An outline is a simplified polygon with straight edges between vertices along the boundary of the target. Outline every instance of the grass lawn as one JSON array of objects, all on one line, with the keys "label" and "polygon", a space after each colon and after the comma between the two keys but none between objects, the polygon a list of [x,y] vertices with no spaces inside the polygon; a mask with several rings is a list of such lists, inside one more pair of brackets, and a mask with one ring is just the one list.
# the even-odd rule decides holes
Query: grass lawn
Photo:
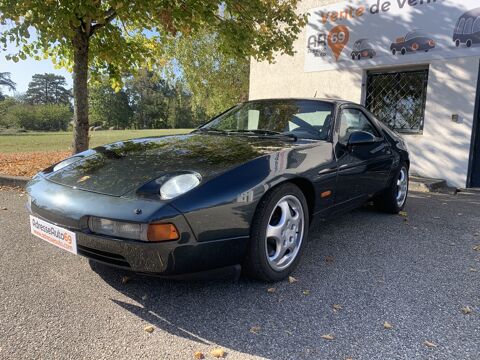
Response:
[{"label": "grass lawn", "polygon": [[[0,154],[5,153],[42,152],[63,151],[69,151],[72,142],[73,136],[71,132],[40,132],[36,133],[0,134]],[[125,140],[133,138],[153,136],[157,136],[175,134],[183,134],[192,131],[188,129],[156,129],[154,130],[110,130],[90,132],[90,147],[94,147],[105,144],[121,140]]]}]

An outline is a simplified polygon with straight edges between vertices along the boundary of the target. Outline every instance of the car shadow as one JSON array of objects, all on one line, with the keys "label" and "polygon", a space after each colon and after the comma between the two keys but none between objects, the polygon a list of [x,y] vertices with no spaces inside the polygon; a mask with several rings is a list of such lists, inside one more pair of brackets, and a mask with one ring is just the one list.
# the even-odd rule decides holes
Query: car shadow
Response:
[{"label": "car shadow", "polygon": [[[238,280],[175,281],[130,273],[92,262],[91,267],[105,282],[130,299],[129,301],[111,299],[115,304],[156,327],[171,334],[205,345],[214,344],[243,353],[275,359],[286,359],[319,358],[325,351],[336,354],[341,358],[352,356],[354,351],[348,343],[337,342],[337,349],[330,342],[322,340],[321,335],[333,331],[339,314],[332,308],[333,304],[347,302],[348,297],[356,297],[370,287],[376,286],[382,277],[381,271],[368,266],[362,258],[364,251],[358,251],[357,247],[366,246],[372,254],[377,252],[378,237],[363,237],[362,233],[370,227],[368,223],[380,217],[394,223],[402,223],[400,217],[379,214],[370,205],[335,219],[315,222],[312,226],[301,263],[293,275],[296,281],[285,281],[273,284],[265,284],[242,277]],[[352,242],[351,227],[359,225],[359,239]],[[359,273],[359,269],[368,273]]]}]

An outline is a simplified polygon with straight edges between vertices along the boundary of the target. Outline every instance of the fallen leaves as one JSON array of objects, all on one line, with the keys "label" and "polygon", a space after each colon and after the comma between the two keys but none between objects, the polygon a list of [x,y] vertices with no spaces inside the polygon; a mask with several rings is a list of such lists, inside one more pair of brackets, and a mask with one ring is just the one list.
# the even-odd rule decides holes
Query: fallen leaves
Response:
[{"label": "fallen leaves", "polygon": [[154,331],[154,327],[151,325],[147,325],[146,327],[145,325],[144,331],[148,333],[153,333]]},{"label": "fallen leaves", "polygon": [[304,290],[302,291],[303,295],[307,295],[306,296],[310,295],[310,290]]},{"label": "fallen leaves", "polygon": [[198,351],[194,353],[194,358],[200,360],[200,359],[204,359],[205,357],[203,353]]},{"label": "fallen leaves", "polygon": [[7,210],[7,207],[1,207],[0,210],[4,210],[3,211]]},{"label": "fallen leaves", "polygon": [[386,321],[385,321],[383,325],[384,329],[392,329],[393,327],[393,325]]},{"label": "fallen leaves", "polygon": [[259,334],[259,331],[260,333],[261,327],[259,326],[254,326],[250,328],[250,332],[254,334]]},{"label": "fallen leaves", "polygon": [[408,215],[409,214],[405,211],[400,211],[398,214],[403,217],[407,217]]},{"label": "fallen leaves", "polygon": [[130,278],[129,276],[123,276],[121,279],[122,284],[127,284],[129,282]]},{"label": "fallen leaves", "polygon": [[322,335],[321,338],[325,340],[329,340],[330,341],[335,339],[334,335],[328,334],[324,334],[326,335]]},{"label": "fallen leaves", "polygon": [[275,293],[276,289],[275,287],[272,287],[267,289],[267,293]]},{"label": "fallen leaves", "polygon": [[472,267],[470,267],[469,270],[471,272],[477,272],[477,269]]},{"label": "fallen leaves", "polygon": [[327,255],[325,259],[326,263],[333,263],[335,259],[333,259],[335,258],[331,255],[328,256]]},{"label": "fallen leaves", "polygon": [[288,282],[291,284],[297,282],[298,280],[292,276],[289,276],[288,278]]},{"label": "fallen leaves", "polygon": [[429,341],[425,341],[424,344],[426,346],[430,348],[435,348],[438,346],[434,343]]},{"label": "fallen leaves", "polygon": [[77,183],[80,183],[85,181],[89,179],[91,177],[87,175],[86,176],[82,176],[81,178],[77,180]]},{"label": "fallen leaves", "polygon": [[343,309],[342,305],[338,304],[333,304],[333,308],[334,312],[335,312],[339,311]]},{"label": "fallen leaves", "polygon": [[472,308],[468,306],[466,306],[461,309],[463,314],[466,315],[470,314],[471,312],[472,314]]},{"label": "fallen leaves", "polygon": [[25,176],[30,177],[53,164],[58,162],[72,155],[70,151],[61,151],[59,152],[37,152],[15,153],[0,153],[0,174],[15,176]]},{"label": "fallen leaves", "polygon": [[223,349],[219,348],[213,350],[209,353],[214,357],[219,358],[221,358],[225,357],[226,353]]},{"label": "fallen leaves", "polygon": [[480,245],[477,245],[473,247],[473,250],[476,251],[480,251]]}]

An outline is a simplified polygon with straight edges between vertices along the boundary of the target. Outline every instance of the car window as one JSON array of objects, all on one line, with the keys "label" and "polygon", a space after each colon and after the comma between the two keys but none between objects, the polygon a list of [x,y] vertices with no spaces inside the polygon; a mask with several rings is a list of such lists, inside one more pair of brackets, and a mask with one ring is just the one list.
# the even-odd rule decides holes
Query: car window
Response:
[{"label": "car window", "polygon": [[267,131],[282,133],[291,133],[300,138],[319,139],[326,139],[328,136],[333,110],[333,105],[329,102],[309,100],[259,100],[244,103],[237,106],[216,118],[202,127],[202,129],[209,130],[217,130],[230,132]]},{"label": "car window", "polygon": [[472,33],[475,33],[480,32],[480,17],[477,17],[474,23],[473,29]]},{"label": "car window", "polygon": [[340,142],[345,143],[347,142],[349,138],[351,133],[355,131],[364,131],[370,133],[376,137],[379,136],[377,131],[370,121],[363,113],[363,112],[357,109],[344,109],[341,113],[340,120],[339,129],[338,133]]},{"label": "car window", "polygon": [[463,17],[459,22],[457,28],[455,32],[457,33],[455,34],[463,34],[463,32],[465,24],[465,20]]},{"label": "car window", "polygon": [[470,34],[472,33],[473,23],[474,19],[473,18],[469,18],[466,22],[465,24],[465,28],[464,29],[463,34]]}]

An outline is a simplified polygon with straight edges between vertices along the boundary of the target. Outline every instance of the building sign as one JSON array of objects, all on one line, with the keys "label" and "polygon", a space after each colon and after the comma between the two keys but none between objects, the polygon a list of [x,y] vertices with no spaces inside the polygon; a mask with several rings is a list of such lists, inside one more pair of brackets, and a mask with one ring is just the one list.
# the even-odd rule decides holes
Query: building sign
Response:
[{"label": "building sign", "polygon": [[406,64],[425,63],[433,59],[442,59],[458,57],[480,56],[480,0],[361,0],[338,3],[309,10],[306,41],[305,72],[347,68],[356,68]]}]

